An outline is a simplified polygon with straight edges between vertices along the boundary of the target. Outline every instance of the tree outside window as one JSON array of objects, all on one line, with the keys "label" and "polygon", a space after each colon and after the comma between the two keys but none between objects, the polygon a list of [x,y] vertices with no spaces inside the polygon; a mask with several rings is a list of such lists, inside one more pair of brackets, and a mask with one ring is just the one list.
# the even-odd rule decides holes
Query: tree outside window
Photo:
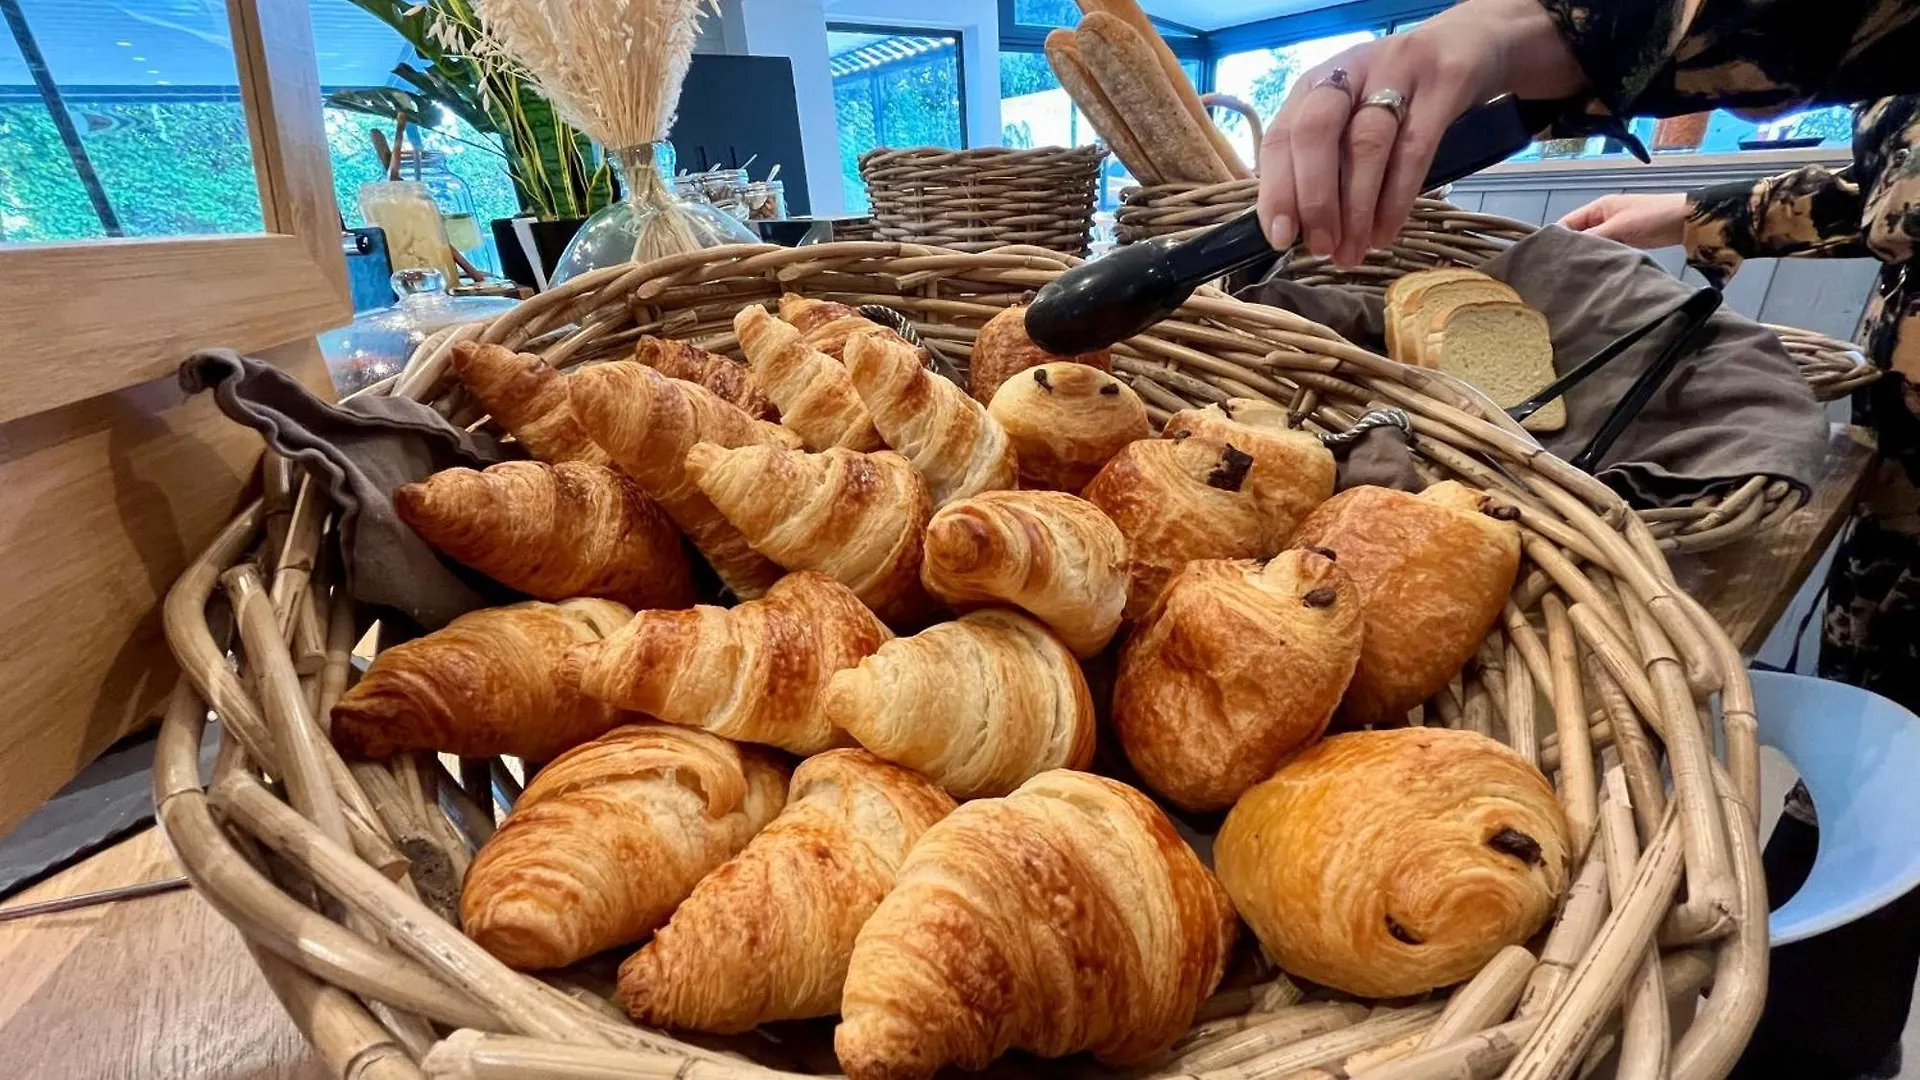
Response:
[{"label": "tree outside window", "polygon": [[848,213],[865,213],[871,206],[857,167],[860,157],[877,147],[964,149],[959,34],[941,31],[871,31],[860,28],[829,26],[828,41],[838,127],[838,140]]}]

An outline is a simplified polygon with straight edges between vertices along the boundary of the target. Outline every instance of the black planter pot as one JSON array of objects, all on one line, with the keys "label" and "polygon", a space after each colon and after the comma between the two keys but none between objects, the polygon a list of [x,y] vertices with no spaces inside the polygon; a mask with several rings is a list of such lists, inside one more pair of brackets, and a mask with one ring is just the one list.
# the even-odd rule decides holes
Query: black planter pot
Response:
[{"label": "black planter pot", "polygon": [[[496,219],[491,222],[491,229],[500,258],[503,273],[517,283],[531,289],[539,289],[541,284],[523,246],[520,231],[515,228],[515,219]],[[550,272],[575,234],[585,222],[585,218],[528,221],[534,247],[543,268]]]}]

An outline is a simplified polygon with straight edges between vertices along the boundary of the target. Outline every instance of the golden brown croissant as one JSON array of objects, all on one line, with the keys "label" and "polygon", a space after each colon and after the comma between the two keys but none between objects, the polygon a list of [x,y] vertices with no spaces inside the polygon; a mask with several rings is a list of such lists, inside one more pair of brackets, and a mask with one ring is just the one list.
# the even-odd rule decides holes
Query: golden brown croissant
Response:
[{"label": "golden brown croissant", "polygon": [[1271,958],[1291,973],[1365,998],[1413,995],[1469,978],[1503,947],[1528,940],[1553,910],[1566,878],[1567,825],[1549,782],[1511,749],[1485,736],[1463,730],[1424,726],[1333,735],[1302,753],[1241,798],[1226,818],[1213,849],[1221,882]]},{"label": "golden brown croissant", "polygon": [[750,305],[735,315],[734,326],[754,381],[781,410],[782,424],[797,434],[808,449],[819,451],[838,446],[863,451],[879,449],[884,445],[842,362],[805,344],[798,330],[776,318],[759,306]]},{"label": "golden brown croissant", "polygon": [[573,403],[583,426],[612,454],[614,465],[636,480],[663,507],[735,594],[745,599],[759,596],[781,576],[781,568],[754,550],[698,489],[684,468],[686,452],[698,442],[727,446],[798,446],[798,438],[781,427],[755,420],[698,384],[672,379],[636,361],[623,361],[586,368],[573,377]]},{"label": "golden brown croissant", "polygon": [[568,658],[563,675],[591,697],[674,724],[699,727],[726,738],[775,745],[802,755],[816,753],[844,739],[816,708],[816,699],[831,673],[857,664],[893,636],[851,590],[823,574],[802,571],[784,576],[764,597],[729,608],[702,606],[682,611],[644,611],[602,641],[579,647]]},{"label": "golden brown croissant", "polygon": [[464,341],[455,345],[450,356],[451,364],[464,385],[502,427],[524,445],[532,456],[550,462],[580,461],[606,465],[610,455],[592,440],[577,419],[570,405],[571,379],[534,354],[518,353],[498,345],[480,345]]},{"label": "golden brown croissant", "polygon": [[896,883],[855,940],[834,1047],[849,1080],[923,1080],[948,1064],[976,1070],[1015,1047],[1049,1059],[1089,1049],[1098,1060],[1118,1067],[1143,1062],[1165,1050],[1186,1028],[1220,979],[1236,933],[1236,918],[1219,885],[1151,800],[1122,783],[1088,774],[1056,769],[1031,779],[1008,797],[965,804],[928,830],[908,856]]},{"label": "golden brown croissant", "polygon": [[1286,408],[1255,399],[1231,399],[1199,409],[1189,409],[1174,413],[1163,428],[1167,437],[1181,439],[1196,435],[1226,443],[1254,457],[1245,484],[1266,519],[1265,545],[1276,551],[1284,548],[1305,516],[1333,495],[1337,469],[1335,458],[1314,434],[1290,427]]},{"label": "golden brown croissant", "polygon": [[535,775],[497,832],[478,850],[460,895],[462,927],[469,937],[507,965],[529,971],[562,967],[612,947],[632,942],[663,925],[700,879],[734,855],[779,812],[786,795],[786,772],[765,753],[697,730],[656,724],[622,726],[555,759]]},{"label": "golden brown croissant", "polygon": [[1129,589],[1127,543],[1119,528],[1092,504],[1066,493],[1045,491],[996,491],[955,502],[936,512],[928,525],[921,576],[930,595],[959,609],[1000,603],[1016,606],[1038,617],[1077,655],[1085,659],[1104,649],[1118,628]]},{"label": "golden brown croissant", "polygon": [[427,635],[381,651],[362,679],[333,706],[331,731],[335,742],[349,754],[380,759],[401,751],[430,750],[475,757],[510,755],[541,761],[595,737],[628,719],[612,706],[587,697],[558,678],[560,663],[573,646],[598,640],[622,626],[633,612],[609,600],[581,599],[555,604],[532,602],[472,612]]},{"label": "golden brown croissant", "polygon": [[990,402],[1000,386],[1017,373],[1051,362],[1068,361],[1091,366],[1103,371],[1111,371],[1111,354],[1106,349],[1064,357],[1052,354],[1032,342],[1025,329],[1026,306],[1016,306],[1001,310],[980,329],[968,363],[969,393],[982,404]]},{"label": "golden brown croissant", "polygon": [[853,308],[841,303],[810,298],[792,293],[783,293],[778,304],[779,317],[800,331],[807,345],[837,360],[844,359],[844,350],[851,337],[864,333],[878,332],[912,348],[917,358],[924,362],[924,350],[910,344],[894,330],[861,315]]},{"label": "golden brown croissant", "polygon": [[984,609],[887,643],[856,667],[834,674],[819,701],[827,719],[881,757],[924,773],[958,798],[1001,796],[1048,768],[1083,768],[1092,756],[1095,719],[1091,694],[1074,656],[1040,622],[1007,609]]},{"label": "golden brown croissant", "polygon": [[1005,429],[953,383],[924,369],[913,349],[895,336],[869,332],[855,335],[846,347],[846,367],[885,442],[906,457],[927,479],[935,507],[982,492],[1014,487],[1016,477],[1014,451]]},{"label": "golden brown croissant", "polygon": [[1082,364],[1064,361],[1047,363],[1004,383],[993,397],[988,412],[1005,428],[1013,443],[1022,486],[1079,492],[1113,456],[1130,442],[1150,436],[1151,424],[1144,405],[1134,391],[1107,373]]},{"label": "golden brown croissant", "polygon": [[635,359],[669,377],[699,384],[756,419],[778,423],[778,410],[759,387],[753,383],[746,365],[685,342],[643,335],[636,344]]},{"label": "golden brown croissant", "polygon": [[1365,485],[1342,492],[1313,513],[1300,527],[1294,543],[1331,550],[1359,589],[1366,620],[1361,661],[1339,712],[1339,722],[1350,727],[1396,720],[1444,686],[1475,653],[1498,616],[1517,576],[1521,545],[1514,510],[1454,481],[1443,481],[1418,494]]},{"label": "golden brown croissant", "polygon": [[1113,705],[1113,722],[1123,749],[1147,785],[1181,807],[1195,811],[1221,810],[1324,732],[1360,659],[1363,620],[1358,589],[1336,563],[1319,552],[1284,551],[1263,566],[1247,561],[1195,560],[1176,574],[1155,605],[1130,636],[1122,653]]},{"label": "golden brown croissant", "polygon": [[910,622],[923,614],[928,603],[918,578],[924,533],[932,509],[926,483],[905,459],[891,451],[867,454],[839,448],[816,454],[764,446],[730,449],[703,443],[687,453],[686,470],[713,504],[759,552],[790,570],[818,570],[847,586],[888,623]]},{"label": "golden brown croissant", "polygon": [[737,857],[702,880],[664,929],[620,967],[618,999],[631,1015],[648,1024],[718,1033],[738,1033],[770,1021],[830,1015],[839,1011],[842,987],[857,933],[892,886],[901,863],[926,829],[954,810],[954,801],[924,777],[857,749],[840,749],[807,759],[794,771],[786,807]]},{"label": "golden brown croissant", "polygon": [[635,608],[682,608],[694,603],[694,592],[680,534],[668,517],[630,478],[608,467],[577,462],[505,462],[479,472],[464,468],[449,469],[393,492],[397,515],[439,551],[514,589],[543,600],[601,596]]},{"label": "golden brown croissant", "polygon": [[1266,558],[1276,553],[1268,520],[1250,485],[1253,456],[1223,442],[1196,435],[1181,440],[1147,439],[1129,444],[1088,484],[1082,494],[1116,523],[1128,540],[1131,586],[1124,616],[1134,620],[1145,614],[1180,567],[1196,559]]}]

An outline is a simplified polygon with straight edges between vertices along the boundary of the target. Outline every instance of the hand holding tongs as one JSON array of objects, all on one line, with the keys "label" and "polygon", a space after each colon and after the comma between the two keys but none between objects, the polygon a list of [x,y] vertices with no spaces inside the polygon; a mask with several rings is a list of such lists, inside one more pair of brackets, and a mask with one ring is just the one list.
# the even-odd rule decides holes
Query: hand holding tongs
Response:
[{"label": "hand holding tongs", "polygon": [[[1069,355],[1101,349],[1140,332],[1172,314],[1198,286],[1275,254],[1252,211],[1223,224],[1188,238],[1165,238],[1134,244],[1069,270],[1041,289],[1027,313],[1025,326],[1032,340],[1051,353]],[[1422,187],[1428,191],[1496,164],[1522,149],[1566,107],[1565,102],[1527,102],[1507,96],[1469,110],[1448,127]]]}]

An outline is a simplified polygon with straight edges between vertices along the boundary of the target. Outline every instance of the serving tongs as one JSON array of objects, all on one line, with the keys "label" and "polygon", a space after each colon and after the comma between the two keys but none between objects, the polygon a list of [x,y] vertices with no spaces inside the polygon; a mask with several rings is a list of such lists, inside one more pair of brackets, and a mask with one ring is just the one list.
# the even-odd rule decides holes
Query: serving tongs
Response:
[{"label": "serving tongs", "polygon": [[[1131,245],[1069,270],[1041,289],[1026,313],[1025,326],[1030,338],[1049,352],[1067,356],[1101,349],[1141,332],[1172,314],[1200,285],[1275,255],[1251,210],[1230,221],[1188,238],[1168,237]],[[1567,110],[1567,102],[1524,101],[1505,96],[1467,111],[1446,130],[1422,189],[1437,188],[1501,162],[1526,146],[1538,132]]]},{"label": "serving tongs", "polygon": [[1526,419],[1629,350],[1657,328],[1678,317],[1679,328],[1663,350],[1644,369],[1585,446],[1568,463],[1591,474],[1619,436],[1638,415],[1686,355],[1712,315],[1722,305],[1723,293],[1711,286],[1702,287],[1678,305],[1621,336],[1524,402],[1503,411],[1516,422]]}]

